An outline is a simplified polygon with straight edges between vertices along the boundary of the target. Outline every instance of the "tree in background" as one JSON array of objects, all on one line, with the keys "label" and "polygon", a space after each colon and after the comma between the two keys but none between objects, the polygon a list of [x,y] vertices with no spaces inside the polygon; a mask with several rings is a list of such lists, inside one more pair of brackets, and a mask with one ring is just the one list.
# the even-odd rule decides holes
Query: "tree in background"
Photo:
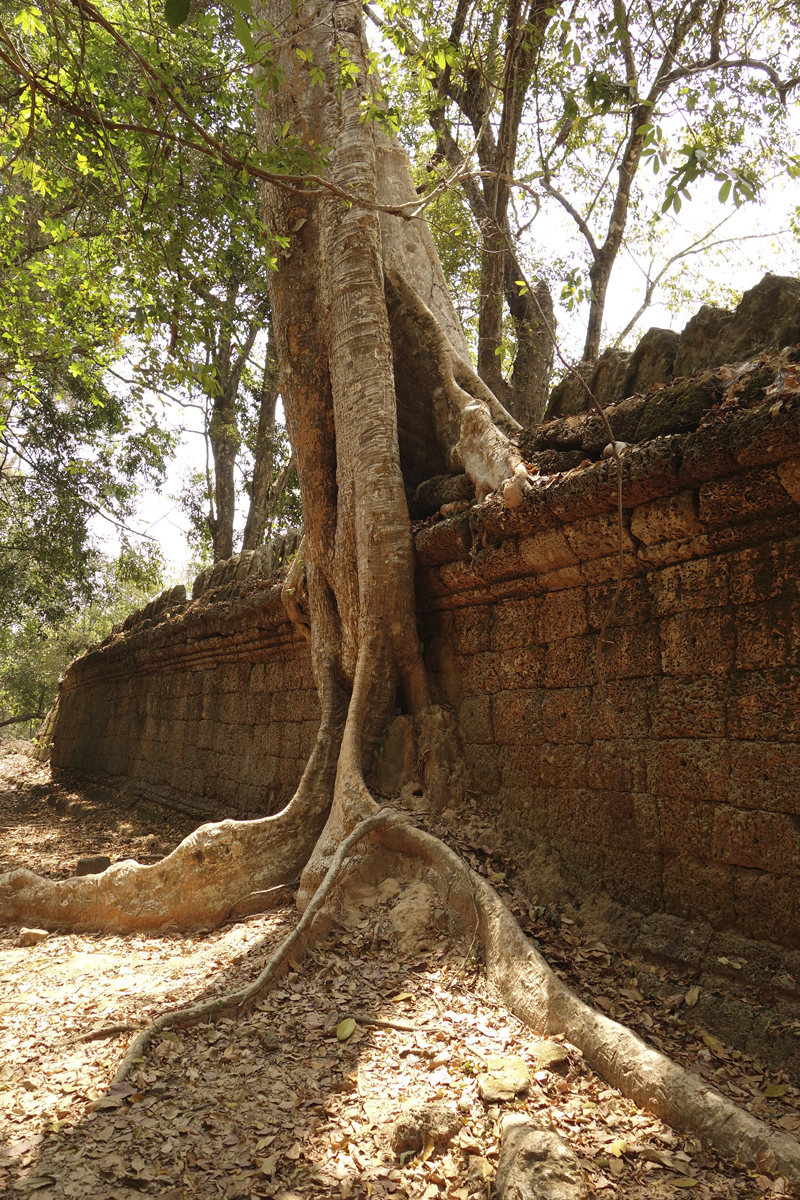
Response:
[{"label": "tree in background", "polygon": [[[518,286],[525,272],[519,258],[523,231],[513,199],[522,119],[530,103],[529,93],[546,26],[554,10],[540,1],[511,0],[505,5],[473,4],[460,0],[453,9],[438,4],[412,5],[402,2],[385,5],[386,20],[378,19],[368,5],[366,10],[387,41],[402,57],[404,69],[397,73],[406,106],[419,121],[427,120],[434,141],[416,134],[417,145],[427,156],[420,191],[444,174],[453,177],[466,202],[466,212],[456,214],[445,196],[428,214],[434,228],[442,227],[436,242],[446,259],[454,252],[445,246],[448,241],[464,242],[464,224],[478,232],[476,355],[478,372],[506,408],[524,427],[540,422],[546,405],[553,362],[552,330],[555,324],[550,288],[541,274],[533,290]],[[504,349],[513,346],[507,379],[503,371]],[[396,68],[390,56],[383,61],[391,76]]]},{"label": "tree in background", "polygon": [[108,636],[114,625],[135,609],[144,605],[163,584],[160,556],[151,549],[149,555],[128,548],[113,561],[96,554],[79,605],[64,604],[57,620],[44,620],[37,606],[17,605],[14,620],[0,626],[0,728],[7,734],[25,737],[30,733],[28,722],[41,722],[55,698],[58,680],[73,659]]},{"label": "tree in background", "polygon": [[[429,169],[446,170],[462,191],[481,238],[478,363],[481,374],[519,419],[512,397],[526,339],[519,334],[522,303],[551,322],[546,297],[520,286],[524,265],[528,278],[562,278],[562,300],[588,313],[582,359],[592,364],[601,349],[609,280],[622,247],[645,254],[658,238],[660,212],[679,213],[695,180],[715,180],[721,203],[738,205],[765,195],[770,181],[797,172],[788,106],[800,82],[800,66],[792,8],[769,2],[652,4],[650,0],[566,6],[513,0],[505,7],[473,0],[421,6],[400,2],[383,7],[388,19],[374,19],[407,66],[400,73],[391,57],[382,60],[398,103],[430,123],[436,138]],[[553,245],[550,215],[573,224],[583,262],[567,261]],[[517,357],[510,382],[501,381],[499,345],[516,341]],[[649,273],[645,308],[664,274]],[[430,145],[417,134],[413,141],[423,156],[430,156]],[[642,167],[651,167],[665,181],[642,179]],[[464,220],[442,222],[458,237]]]},{"label": "tree in background", "polygon": [[[12,2],[0,28],[0,92],[5,100],[0,135],[4,220],[0,225],[0,269],[11,305],[0,314],[0,370],[9,391],[35,405],[41,373],[84,379],[89,393],[99,380],[118,391],[116,404],[139,414],[146,429],[164,423],[157,414],[159,396],[169,395],[189,410],[197,401],[211,458],[209,473],[196,479],[201,493],[188,506],[203,506],[214,559],[233,553],[237,469],[243,474],[238,494],[252,493],[246,530],[247,547],[260,545],[271,512],[290,474],[280,454],[281,432],[275,427],[277,390],[266,385],[268,305],[264,280],[276,250],[260,218],[259,182],[244,170],[234,174],[202,145],[174,140],[163,123],[167,116],[157,89],[142,93],[137,54],[155,60],[204,127],[223,134],[236,153],[246,157],[255,141],[254,111],[243,52],[229,13],[209,7],[190,28],[164,41],[164,27],[141,22],[138,6],[116,5],[113,13],[134,51],[120,56],[111,43],[86,55],[85,16],[80,9],[61,13],[61,24],[35,6]],[[154,112],[161,112],[162,126],[149,125]]]},{"label": "tree in background", "polygon": [[[756,197],[771,175],[796,168],[788,122],[787,100],[800,83],[800,65],[790,9],[774,3],[701,3],[660,4],[628,2],[559,9],[548,26],[534,73],[535,89],[523,172],[541,192],[544,218],[556,203],[582,238],[587,264],[588,287],[576,263],[567,277],[566,294],[589,304],[583,360],[592,364],[601,349],[609,280],[622,246],[632,242],[631,220],[641,229],[655,210],[679,212],[693,182],[707,177],[719,184],[719,201],[739,205]],[[665,175],[663,190],[647,186],[640,176],[643,165]]]}]

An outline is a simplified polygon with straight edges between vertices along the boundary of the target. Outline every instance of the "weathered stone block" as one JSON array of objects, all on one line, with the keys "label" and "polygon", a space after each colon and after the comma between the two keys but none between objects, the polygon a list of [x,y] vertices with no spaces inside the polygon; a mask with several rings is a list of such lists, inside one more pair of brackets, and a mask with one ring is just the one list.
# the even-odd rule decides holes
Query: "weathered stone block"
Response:
[{"label": "weathered stone block", "polygon": [[501,745],[498,761],[501,773],[501,784],[503,789],[515,794],[519,803],[523,803],[523,798],[528,796],[542,783],[541,760],[542,742],[532,741],[518,745]]},{"label": "weathered stone block", "polygon": [[646,793],[631,793],[570,788],[566,785],[560,790],[553,789],[549,795],[549,826],[555,839],[588,843],[613,849],[649,854],[659,854],[661,849],[657,810],[654,798]]},{"label": "weathered stone block", "polygon": [[649,913],[663,908],[662,876],[662,861],[659,854],[640,853],[632,850],[621,851],[602,847],[601,879],[613,899],[640,912]]},{"label": "weathered stone block", "polygon": [[548,741],[566,743],[591,742],[590,720],[591,690],[586,687],[551,689],[545,692],[542,704],[542,728]]},{"label": "weathered stone block", "polygon": [[712,740],[687,740],[652,742],[648,754],[648,774],[649,790],[660,797],[672,797],[721,802],[726,798],[730,768],[728,742]]},{"label": "weathered stone block", "polygon": [[435,566],[468,557],[472,541],[472,537],[467,513],[462,514],[424,528],[415,536],[416,558],[418,563],[423,566]]},{"label": "weathered stone block", "polygon": [[581,586],[585,580],[580,563],[576,564],[559,568],[537,575],[537,580],[543,590],[547,592],[559,592]]},{"label": "weathered stone block", "polygon": [[800,457],[786,460],[780,463],[777,468],[778,476],[782,485],[794,503],[800,504]]},{"label": "weathered stone block", "polygon": [[769,671],[736,673],[729,679],[727,705],[727,724],[729,736],[742,740],[761,740],[779,742],[800,742],[800,668],[786,667]]},{"label": "weathered stone block", "polygon": [[475,578],[475,583],[492,583],[521,578],[531,573],[531,567],[521,558],[517,544],[513,541],[505,541],[500,546],[478,551],[471,556],[470,565]]},{"label": "weathered stone block", "polygon": [[738,473],[729,477],[702,484],[699,491],[699,519],[710,527],[743,520],[751,516],[773,515],[789,509],[793,502],[780,480],[776,468],[768,467]]},{"label": "weathered stone block", "polygon": [[759,869],[778,875],[800,875],[800,818],[783,813],[754,811],[724,807],[718,807],[715,814],[713,844],[713,860],[734,865]]},{"label": "weathered stone block", "polygon": [[[582,562],[617,555],[619,542],[619,528],[616,514],[589,517],[566,526],[564,532],[567,543],[575,556]],[[636,548],[628,529],[630,514],[624,513],[622,535],[624,553],[634,553]]]},{"label": "weathered stone block", "polygon": [[673,496],[652,501],[634,510],[631,519],[631,532],[634,537],[648,546],[658,543],[678,541],[692,538],[704,532],[704,527],[698,516],[698,498],[693,491],[685,490]]},{"label": "weathered stone block", "polygon": [[766,601],[743,605],[736,612],[736,642],[735,665],[739,670],[755,670],[792,664],[800,666],[800,601],[794,596],[783,594]]},{"label": "weathered stone block", "polygon": [[658,679],[649,700],[649,705],[652,733],[655,738],[723,738],[726,730],[726,682],[722,679],[702,677],[697,679],[679,678],[666,678]]},{"label": "weathered stone block", "polygon": [[577,555],[568,542],[563,530],[559,528],[545,528],[535,535],[521,541],[519,549],[522,560],[538,574],[544,574],[557,569],[577,564],[579,560]]},{"label": "weathered stone block", "polygon": [[680,858],[666,858],[663,871],[663,892],[665,909],[668,913],[691,919],[705,918],[715,929],[727,928],[736,924],[737,912],[734,896],[734,873],[731,868],[717,863],[704,862],[690,856]]},{"label": "weathered stone block", "polygon": [[784,945],[794,949],[800,947],[800,890],[797,879],[791,876],[778,877],[771,873],[742,868],[732,868],[733,892],[737,926],[745,936],[770,942],[778,940]]},{"label": "weathered stone block", "polygon": [[686,675],[727,675],[733,663],[735,642],[735,628],[733,614],[726,610],[712,609],[707,611],[689,610],[663,618],[660,622],[661,660],[662,669],[665,674]]},{"label": "weathered stone block", "polygon": [[[624,579],[621,591],[608,625],[609,630],[651,622],[652,617],[652,596],[649,583],[645,578]],[[586,591],[586,608],[589,625],[592,630],[599,631],[609,612],[616,592],[616,583],[590,586]]]},{"label": "weathered stone block", "polygon": [[795,583],[800,569],[800,538],[795,537],[776,543],[771,540],[764,544],[729,553],[726,557],[730,582],[730,593],[732,601],[737,604],[765,601],[782,594],[796,595]]},{"label": "weathered stone block", "polygon": [[713,803],[693,799],[661,795],[657,801],[661,839],[664,854],[669,858],[683,858],[692,857],[709,862],[713,856],[714,823],[716,807]]},{"label": "weathered stone block", "polygon": [[647,736],[649,730],[648,701],[650,682],[644,679],[618,679],[607,677],[603,692],[596,686],[592,691],[590,717],[590,732],[592,737],[600,739],[622,737],[641,738]]},{"label": "weathered stone block", "polygon": [[497,791],[500,785],[499,747],[494,745],[478,745],[466,744],[465,749],[465,757],[468,769],[478,790],[491,795]]},{"label": "weathered stone block", "polygon": [[613,740],[595,740],[589,750],[586,762],[586,778],[589,787],[597,790],[643,792],[647,786],[647,743],[634,739],[620,738]]},{"label": "weathered stone block", "polygon": [[536,640],[539,600],[526,599],[501,603],[495,606],[492,613],[491,640],[491,649],[505,651],[519,647],[531,648],[531,644]]},{"label": "weathered stone block", "polygon": [[773,810],[800,816],[800,744],[760,742],[734,742],[730,744],[731,770],[728,797],[730,803],[740,807]]},{"label": "weathered stone block", "polygon": [[714,546],[711,539],[705,533],[692,538],[669,541],[648,546],[642,545],[637,554],[637,560],[643,569],[648,571],[705,557],[713,552]]},{"label": "weathered stone block", "polygon": [[728,602],[728,586],[727,563],[716,559],[704,559],[699,561],[684,563],[655,572],[649,577],[654,599],[654,616],[664,616],[687,609],[710,608],[722,606]]},{"label": "weathered stone block", "polygon": [[466,698],[460,707],[458,715],[459,730],[463,741],[478,744],[489,744],[494,742],[494,735],[492,723],[491,700],[489,695],[474,695]]},{"label": "weathered stone block", "polygon": [[[581,564],[580,572],[583,582],[590,586],[594,586],[612,580],[616,583],[619,576],[619,561],[618,552],[614,554],[590,560]],[[641,569],[637,556],[634,552],[625,552],[623,558],[623,578],[630,578],[636,576]]]},{"label": "weathered stone block", "polygon": [[556,789],[571,788],[585,788],[587,784],[587,765],[588,747],[584,745],[557,744],[543,742],[540,751],[540,775],[542,785]]},{"label": "weathered stone block", "polygon": [[588,624],[586,612],[586,595],[584,589],[573,589],[543,596],[539,603],[538,616],[537,641],[547,643],[567,637],[579,636],[588,632]]},{"label": "weathered stone block", "polygon": [[550,643],[546,650],[544,682],[547,688],[558,688],[592,684],[595,678],[594,665],[594,636],[586,635],[578,638],[565,638]]},{"label": "weathered stone block", "polygon": [[456,610],[452,615],[452,633],[454,650],[460,654],[473,654],[490,649],[492,616],[491,611],[487,606],[477,606]]},{"label": "weathered stone block", "polygon": [[[660,649],[658,626],[654,623],[650,625],[637,625],[629,628],[623,627],[609,628],[606,632],[601,653],[601,667],[604,678],[610,681],[627,678],[642,678],[651,676],[658,672]],[[593,672],[592,681],[596,678]]]}]

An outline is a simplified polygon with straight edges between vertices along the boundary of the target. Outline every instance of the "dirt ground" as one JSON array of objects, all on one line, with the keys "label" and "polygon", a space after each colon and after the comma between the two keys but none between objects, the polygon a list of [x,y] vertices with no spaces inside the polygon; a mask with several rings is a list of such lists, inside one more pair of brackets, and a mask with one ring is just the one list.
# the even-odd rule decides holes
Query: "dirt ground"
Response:
[{"label": "dirt ground", "polygon": [[[557,1132],[577,1151],[591,1195],[637,1199],[687,1191],[704,1200],[792,1194],[782,1179],[721,1162],[696,1140],[681,1136],[607,1086],[569,1045],[559,1069],[540,1069],[544,1041],[503,1009],[485,979],[474,949],[451,934],[433,897],[390,879],[356,895],[353,906],[244,1021],[225,1020],[166,1035],[152,1047],[125,1087],[109,1095],[108,1086],[134,1034],[131,1030],[80,1043],[77,1036],[117,1024],[137,1025],[166,1010],[240,986],[259,973],[270,951],[297,920],[291,896],[272,911],[201,933],[130,936],[52,934],[37,946],[21,947],[17,928],[0,928],[0,1195],[113,1199],[143,1195],[179,1200],[195,1197],[359,1198],[393,1196],[423,1200],[491,1198],[504,1112],[519,1111]],[[589,1001],[618,1013],[647,1038],[785,1132],[800,1129],[800,1093],[790,1079],[719,1042],[692,1023],[693,986],[662,976],[659,996],[627,960],[595,941],[586,945],[565,913],[536,904],[514,887],[514,871],[460,813],[460,837],[432,822],[428,824],[493,881],[551,963]],[[16,752],[0,754],[0,872],[22,865],[56,878],[71,875],[78,858],[91,853],[151,862],[173,847],[193,826],[189,820],[149,824],[50,781],[49,769]],[[458,1131],[448,1145],[398,1155],[390,1144],[393,1124],[405,1105],[436,1100],[456,1112]],[[505,1104],[485,1103],[479,1093],[479,1077],[492,1055],[519,1055],[531,1070],[528,1091]],[[355,1030],[343,1041],[342,1021],[355,1016]],[[370,1019],[414,1028],[395,1029],[368,1024]]]}]

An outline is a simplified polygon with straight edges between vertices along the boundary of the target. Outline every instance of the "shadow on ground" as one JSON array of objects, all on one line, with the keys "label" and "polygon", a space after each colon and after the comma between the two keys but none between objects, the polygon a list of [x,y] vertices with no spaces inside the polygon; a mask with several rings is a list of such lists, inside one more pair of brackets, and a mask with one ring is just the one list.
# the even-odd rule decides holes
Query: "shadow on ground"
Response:
[{"label": "shadow on ground", "polygon": [[[542,1069],[542,1040],[498,1004],[467,944],[450,928],[435,896],[392,877],[359,887],[332,915],[329,934],[299,959],[274,990],[248,1016],[166,1034],[153,1045],[121,1093],[107,1094],[133,1033],[74,1045],[70,1040],[97,1027],[142,1018],[241,986],[258,974],[268,955],[297,920],[292,903],[204,934],[118,937],[54,934],[36,947],[20,948],[16,929],[0,932],[0,1195],[112,1200],[138,1196],[169,1198],[276,1197],[280,1200],[395,1196],[419,1199],[489,1197],[499,1152],[501,1116],[513,1109],[560,1133],[579,1155],[589,1194],[640,1199],[687,1189],[703,1199],[779,1195],[771,1179],[731,1168],[620,1096],[586,1067],[579,1052],[569,1046],[558,1069]],[[0,796],[0,860],[35,867],[46,851],[51,871],[70,873],[76,830],[46,804],[46,777],[34,778],[23,762]],[[447,1144],[397,1156],[393,1126],[405,1104],[442,1103],[456,1115],[455,1135]],[[522,1057],[530,1075],[527,1090],[503,1105],[481,1099],[479,1077],[491,1055]],[[546,922],[557,951],[585,964],[584,989],[594,966],[606,992],[611,955]],[[781,1094],[759,1100],[777,1122],[797,1112],[797,1094],[789,1084]],[[341,1041],[336,1031],[350,1014],[360,1018],[351,1036]],[[27,786],[45,788],[25,802],[36,807],[25,813],[20,796]],[[411,1030],[370,1026],[367,1017],[415,1027]],[[28,862],[21,828],[37,831]],[[124,836],[163,839],[165,831],[141,829]],[[84,851],[103,852],[93,841]],[[116,814],[108,813],[110,838]]]}]

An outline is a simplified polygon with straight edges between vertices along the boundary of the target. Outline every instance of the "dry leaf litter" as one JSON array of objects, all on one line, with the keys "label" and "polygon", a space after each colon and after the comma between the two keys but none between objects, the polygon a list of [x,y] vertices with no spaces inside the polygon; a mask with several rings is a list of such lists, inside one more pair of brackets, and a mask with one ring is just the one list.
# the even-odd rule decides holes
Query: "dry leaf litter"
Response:
[{"label": "dry leaf litter", "polygon": [[[346,915],[247,1017],[168,1033],[154,1045],[124,1086],[108,1088],[134,1032],[76,1043],[75,1038],[116,1024],[136,1026],[166,1010],[243,985],[260,971],[267,956],[298,919],[290,897],[273,910],[215,930],[142,936],[52,934],[35,946],[20,946],[19,929],[0,928],[0,1195],[118,1200],[143,1195],[172,1199],[273,1196],[279,1200],[380,1197],[468,1200],[491,1196],[504,1114],[519,1111],[560,1136],[577,1152],[590,1196],[638,1198],[688,1193],[702,1199],[793,1194],[765,1161],[758,1171],[737,1170],[625,1099],[590,1070],[575,1047],[539,1037],[504,1010],[484,978],[476,947],[453,937],[430,889],[390,879],[354,892]],[[792,1082],[692,1026],[693,987],[656,997],[632,964],[600,944],[582,944],[568,917],[513,888],[514,865],[492,850],[466,812],[454,815],[458,838],[434,818],[427,823],[490,879],[553,966],[585,997],[785,1131],[800,1127],[800,1096]],[[47,769],[14,752],[0,757],[0,870],[22,865],[51,876],[69,876],[83,854],[154,859],[170,849],[192,826],[183,819],[153,827],[52,784]]]}]

